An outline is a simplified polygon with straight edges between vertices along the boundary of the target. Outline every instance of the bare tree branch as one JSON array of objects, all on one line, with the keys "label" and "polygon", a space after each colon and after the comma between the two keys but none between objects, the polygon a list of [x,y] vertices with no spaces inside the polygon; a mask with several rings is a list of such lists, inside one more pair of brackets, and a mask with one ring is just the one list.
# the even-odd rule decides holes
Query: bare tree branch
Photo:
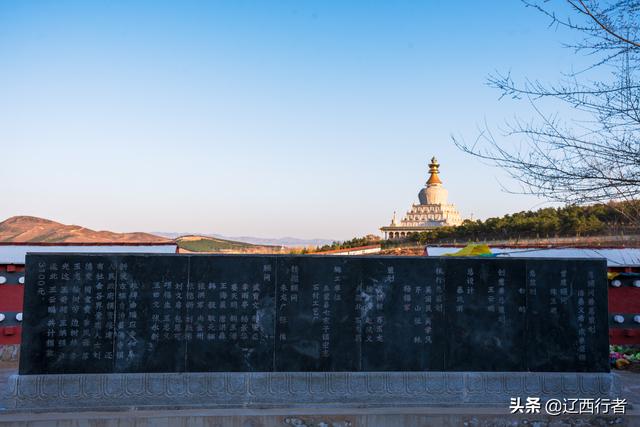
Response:
[{"label": "bare tree branch", "polygon": [[[525,121],[516,117],[497,138],[486,124],[472,144],[453,137],[455,144],[462,150],[504,170],[521,185],[520,193],[532,194],[550,200],[573,204],[634,200],[640,197],[640,81],[637,74],[640,68],[640,35],[640,0],[612,0],[604,5],[594,0],[565,0],[565,9],[551,9],[547,1],[523,0],[524,5],[535,9],[551,19],[550,25],[574,31],[582,36],[580,41],[564,45],[593,59],[592,64],[583,70],[562,75],[558,83],[546,84],[536,80],[525,79],[522,84],[515,82],[510,73],[489,75],[487,84],[500,91],[500,97],[526,101],[532,109],[533,117]],[[609,79],[602,79],[602,73],[597,74],[598,79],[590,81],[586,73],[604,67],[612,71]],[[553,107],[556,112],[546,112]],[[635,220],[640,222],[640,213]]]},{"label": "bare tree branch", "polygon": [[598,17],[593,14],[587,6],[584,1],[578,0],[581,7],[579,7],[572,2],[573,1],[568,0],[569,3],[575,7],[575,8],[591,18],[596,24],[606,32],[616,38],[624,42],[632,45],[636,47],[640,47],[640,43],[635,42],[628,39],[616,33],[601,21]]}]

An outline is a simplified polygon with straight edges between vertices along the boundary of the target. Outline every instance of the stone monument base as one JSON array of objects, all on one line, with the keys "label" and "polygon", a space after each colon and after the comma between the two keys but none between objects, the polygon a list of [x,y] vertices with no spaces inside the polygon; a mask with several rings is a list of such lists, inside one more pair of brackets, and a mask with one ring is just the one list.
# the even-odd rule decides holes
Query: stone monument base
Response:
[{"label": "stone monument base", "polygon": [[256,409],[309,407],[341,409],[350,408],[402,408],[439,406],[508,408],[511,397],[519,397],[524,401],[529,397],[539,397],[542,402],[554,398],[620,398],[620,388],[612,373],[537,373],[515,372],[369,372],[313,373],[285,372],[281,373],[180,373],[47,375],[11,376],[6,410],[35,412],[105,410],[157,409],[215,409],[252,408]]},{"label": "stone monument base", "polygon": [[119,427],[161,426],[272,427],[381,427],[466,426],[534,426],[543,427],[577,425],[586,426],[631,426],[640,425],[640,416],[628,405],[626,416],[596,414],[551,416],[542,410],[540,414],[510,414],[509,406],[511,397],[540,397],[541,401],[568,398],[621,398],[621,384],[616,374],[568,373],[476,372],[366,372],[362,373],[196,373],[174,374],[119,374],[11,376],[9,393],[0,412],[0,427],[37,426],[57,427],[80,426]]}]

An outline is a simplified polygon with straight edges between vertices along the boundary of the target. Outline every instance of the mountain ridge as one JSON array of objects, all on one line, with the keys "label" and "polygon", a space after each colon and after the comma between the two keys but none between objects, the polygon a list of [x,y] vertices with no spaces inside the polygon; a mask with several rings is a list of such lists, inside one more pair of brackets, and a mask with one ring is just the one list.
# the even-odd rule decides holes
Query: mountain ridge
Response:
[{"label": "mountain ridge", "polygon": [[66,224],[35,216],[21,215],[10,217],[0,223],[0,243],[158,243],[179,242],[181,237],[192,236],[199,236],[206,238],[219,239],[236,246],[240,243],[257,246],[298,247],[321,246],[333,243],[333,240],[317,238],[313,239],[304,239],[292,237],[264,238],[248,236],[230,237],[215,233],[204,233],[144,232],[119,233],[106,230],[95,230],[73,224]]},{"label": "mountain ridge", "polygon": [[125,243],[165,243],[172,242],[172,239],[143,232],[119,233],[103,230],[98,231],[76,225],[69,225],[43,218],[32,216],[14,216],[0,222],[0,242],[11,243]]}]

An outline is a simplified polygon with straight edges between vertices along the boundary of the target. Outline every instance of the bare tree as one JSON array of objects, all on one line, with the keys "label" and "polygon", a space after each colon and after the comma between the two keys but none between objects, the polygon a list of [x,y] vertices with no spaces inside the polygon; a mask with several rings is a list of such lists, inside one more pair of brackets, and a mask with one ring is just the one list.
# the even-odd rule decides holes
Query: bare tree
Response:
[{"label": "bare tree", "polygon": [[[501,97],[509,97],[529,102],[533,112],[533,118],[525,121],[517,119],[509,123],[499,141],[486,124],[473,144],[454,138],[455,144],[463,150],[504,169],[523,185],[518,192],[533,194],[551,200],[574,204],[635,200],[640,194],[640,83],[637,78],[640,64],[640,0],[627,0],[604,3],[593,0],[559,0],[554,2],[525,0],[524,4],[546,15],[553,26],[580,33],[579,42],[564,45],[593,59],[586,69],[562,75],[558,82],[549,84],[527,79],[520,83],[515,81],[510,74],[489,75],[488,85],[501,91]],[[595,71],[611,78],[592,80],[587,77]],[[569,114],[549,113],[550,107],[558,110],[572,110]]]}]

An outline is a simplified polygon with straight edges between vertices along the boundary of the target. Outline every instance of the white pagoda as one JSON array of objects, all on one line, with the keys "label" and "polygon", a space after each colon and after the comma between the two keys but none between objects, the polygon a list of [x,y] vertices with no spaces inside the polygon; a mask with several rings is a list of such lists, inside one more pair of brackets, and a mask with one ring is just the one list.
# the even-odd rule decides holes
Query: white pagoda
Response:
[{"label": "white pagoda", "polygon": [[395,212],[392,218],[390,225],[379,228],[384,234],[384,239],[398,239],[406,237],[414,233],[429,231],[444,226],[454,226],[462,224],[462,218],[454,205],[447,202],[448,191],[442,186],[442,182],[439,177],[439,165],[436,158],[432,157],[429,167],[430,176],[425,185],[418,194],[419,203],[413,205],[402,220],[398,223]]}]

